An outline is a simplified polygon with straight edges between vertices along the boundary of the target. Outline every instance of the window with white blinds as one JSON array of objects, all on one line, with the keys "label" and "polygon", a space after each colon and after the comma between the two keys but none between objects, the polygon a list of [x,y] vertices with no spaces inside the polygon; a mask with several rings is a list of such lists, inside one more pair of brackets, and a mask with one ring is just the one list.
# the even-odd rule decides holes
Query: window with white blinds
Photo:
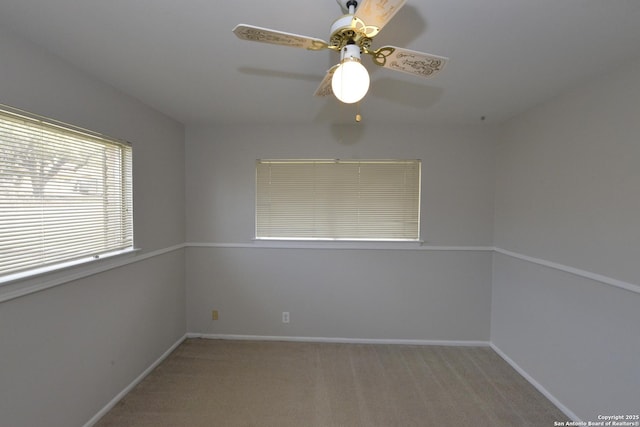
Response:
[{"label": "window with white blinds", "polygon": [[132,151],[130,145],[51,121],[0,107],[0,279],[20,273],[84,258],[98,258],[105,253],[132,248],[133,242],[132,209]]},{"label": "window with white blinds", "polygon": [[420,160],[258,160],[256,171],[256,239],[311,240],[336,240],[419,241],[420,217]]}]

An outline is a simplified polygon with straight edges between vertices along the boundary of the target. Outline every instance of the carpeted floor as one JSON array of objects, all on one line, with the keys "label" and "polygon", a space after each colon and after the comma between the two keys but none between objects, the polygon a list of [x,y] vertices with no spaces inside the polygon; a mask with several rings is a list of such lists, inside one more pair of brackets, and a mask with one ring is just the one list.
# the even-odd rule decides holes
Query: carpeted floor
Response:
[{"label": "carpeted floor", "polygon": [[560,411],[488,347],[459,347],[232,341],[189,339],[179,346],[166,360],[100,420],[97,426],[178,426],[182,427],[219,426],[272,426],[285,427],[316,426],[400,426],[492,426],[553,426],[554,422],[567,419]]}]

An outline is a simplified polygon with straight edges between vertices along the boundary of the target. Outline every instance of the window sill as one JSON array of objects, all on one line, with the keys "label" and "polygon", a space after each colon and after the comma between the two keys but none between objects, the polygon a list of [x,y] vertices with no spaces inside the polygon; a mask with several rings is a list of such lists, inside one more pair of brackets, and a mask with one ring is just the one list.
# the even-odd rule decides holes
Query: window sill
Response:
[{"label": "window sill", "polygon": [[138,253],[142,250],[137,248],[111,253],[108,258],[103,255],[101,259],[91,259],[85,263],[76,265],[21,279],[16,279],[12,282],[0,284],[0,303],[4,302],[67,283],[118,268],[184,249],[186,245],[183,243],[149,252]]},{"label": "window sill", "polygon": [[130,248],[128,249],[109,252],[98,256],[86,257],[70,261],[55,264],[43,267],[31,269],[24,271],[15,273],[0,277],[0,286],[17,282],[36,278],[45,275],[60,273],[61,274],[69,274],[74,272],[74,269],[79,269],[83,267],[89,267],[93,264],[107,262],[111,260],[119,259],[125,256],[134,254],[141,249]]},{"label": "window sill", "polygon": [[267,248],[312,249],[418,249],[425,243],[421,241],[403,241],[355,240],[297,240],[275,239],[254,239],[252,246],[256,247]]},{"label": "window sill", "polygon": [[141,249],[127,249],[129,250],[116,251],[101,255],[98,259],[91,257],[76,260],[14,274],[8,275],[0,279],[0,303],[76,280],[103,272],[131,262],[137,259],[136,254]]}]

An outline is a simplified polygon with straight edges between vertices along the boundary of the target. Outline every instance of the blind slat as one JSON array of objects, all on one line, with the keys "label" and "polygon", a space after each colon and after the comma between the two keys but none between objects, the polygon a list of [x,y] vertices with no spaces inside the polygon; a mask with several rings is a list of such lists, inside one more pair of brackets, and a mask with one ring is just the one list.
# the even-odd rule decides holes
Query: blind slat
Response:
[{"label": "blind slat", "polygon": [[27,115],[7,109],[0,110],[0,276],[46,265],[68,261],[132,247],[133,235],[131,168],[132,152],[130,145],[51,121]]},{"label": "blind slat", "polygon": [[420,160],[258,160],[256,170],[256,239],[300,239],[389,240],[419,240],[420,200]]}]

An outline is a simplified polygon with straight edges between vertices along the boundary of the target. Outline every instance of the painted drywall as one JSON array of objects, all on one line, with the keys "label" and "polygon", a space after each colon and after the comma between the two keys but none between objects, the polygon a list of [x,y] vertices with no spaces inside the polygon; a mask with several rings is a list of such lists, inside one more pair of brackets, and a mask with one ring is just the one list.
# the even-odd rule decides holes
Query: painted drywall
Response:
[{"label": "painted drywall", "polygon": [[6,302],[0,304],[0,384],[0,405],[2,420],[0,424],[10,426],[82,426],[135,379],[185,333],[184,324],[183,251],[176,251],[158,257]]},{"label": "painted drywall", "polygon": [[[640,157],[640,61],[563,95],[511,121],[506,127],[497,151],[495,245],[506,250],[598,274],[637,285],[640,281],[640,172],[638,165]],[[597,415],[638,413],[640,373],[638,368],[640,311],[640,294],[500,254],[495,256],[492,296],[492,342],[573,413],[583,421],[597,421]]]},{"label": "painted drywall", "polygon": [[[469,252],[409,250],[270,249],[254,245],[255,161],[260,158],[417,158],[422,159],[422,236],[428,246],[491,246],[493,207],[494,135],[484,127],[452,128],[407,127],[390,128],[364,122],[360,125],[267,127],[189,127],[187,131],[186,160],[187,206],[187,238],[189,242],[222,245],[216,248],[190,247],[187,252],[187,308],[189,333],[203,333],[308,337],[487,341],[489,336],[490,314],[491,253],[485,251]],[[281,321],[281,311],[291,312],[291,323],[284,327]],[[211,309],[220,310],[221,320],[211,321]]]},{"label": "painted drywall", "polygon": [[402,127],[392,128],[363,122],[359,124],[301,126],[203,127],[189,126],[187,130],[186,158],[187,202],[187,242],[211,242],[244,243],[251,242],[254,236],[255,192],[255,160],[263,158],[314,158],[375,159],[418,158],[422,160],[421,237],[429,245],[487,246],[492,242],[493,207],[494,135],[490,129],[480,126],[463,128]]},{"label": "painted drywall", "polygon": [[135,245],[145,251],[156,250],[184,242],[184,127],[180,124],[72,67],[59,59],[7,33],[0,33],[0,103],[131,142],[133,146],[133,175],[135,198],[134,215]]},{"label": "painted drywall", "polygon": [[[178,249],[166,254],[0,303],[0,424],[17,427],[42,425],[53,426],[82,426],[148,367],[186,332],[184,273],[184,250]],[[134,223],[135,241],[143,255],[184,243],[184,131],[183,126],[102,83],[24,40],[2,32],[0,38],[0,102],[35,113],[132,142],[134,151]],[[36,284],[50,280],[52,276],[46,275],[13,286]]]},{"label": "painted drywall", "polygon": [[640,158],[640,119],[640,63],[635,63],[625,69],[605,76],[534,110],[506,125],[497,158],[496,187],[496,216],[495,245],[504,249],[594,272],[621,280],[639,283],[640,265],[637,261],[640,244],[640,168],[637,163]]},{"label": "painted drywall", "polygon": [[[406,250],[377,250],[226,248],[188,248],[187,253],[187,298],[189,331],[208,334],[384,340],[467,341],[488,341],[492,252],[474,251],[455,252]],[[281,323],[281,313],[290,312],[290,324]],[[219,320],[211,320],[211,309],[219,310]]]},{"label": "painted drywall", "polygon": [[[184,185],[186,176],[187,241],[221,243],[219,247],[187,248],[187,302],[189,331],[205,333],[432,340],[487,340],[491,315],[491,340],[568,408],[584,419],[595,419],[598,413],[629,413],[637,408],[637,332],[637,294],[506,256],[470,251],[276,249],[253,247],[253,171],[255,159],[271,157],[416,158],[423,159],[423,239],[433,246],[484,246],[493,244],[494,144],[496,137],[489,128],[378,127],[374,124],[322,126],[189,127],[185,160],[182,126],[21,40],[3,32],[0,37],[0,102],[128,140],[134,143],[135,228],[137,245],[147,252],[184,242]],[[635,64],[516,118],[505,127],[497,153],[495,221],[495,246],[638,284],[638,143],[639,64]],[[184,252],[178,251],[0,304],[0,414],[12,425],[79,425],[91,417],[185,332]],[[280,311],[291,311],[291,324],[280,323]],[[212,308],[220,310],[218,324],[209,319]]]}]

